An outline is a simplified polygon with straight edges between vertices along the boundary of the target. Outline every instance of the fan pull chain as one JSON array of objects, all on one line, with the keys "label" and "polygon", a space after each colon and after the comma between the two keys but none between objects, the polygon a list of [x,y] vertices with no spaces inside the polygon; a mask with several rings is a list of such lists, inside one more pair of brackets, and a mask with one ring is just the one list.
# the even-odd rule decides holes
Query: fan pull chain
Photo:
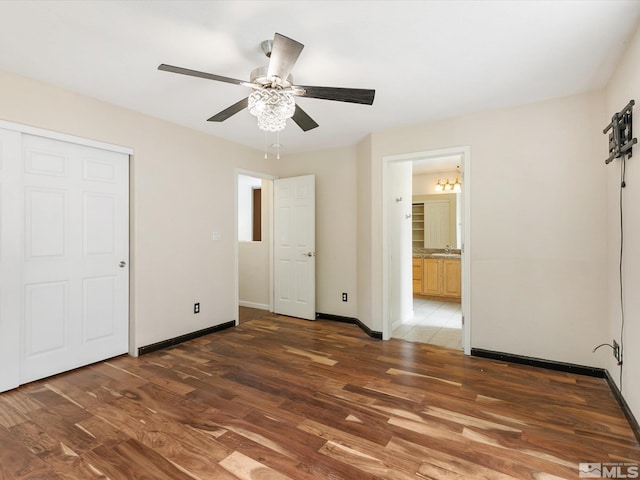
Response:
[{"label": "fan pull chain", "polygon": [[267,154],[267,134],[265,131],[264,136],[264,158],[266,161],[268,157]]}]

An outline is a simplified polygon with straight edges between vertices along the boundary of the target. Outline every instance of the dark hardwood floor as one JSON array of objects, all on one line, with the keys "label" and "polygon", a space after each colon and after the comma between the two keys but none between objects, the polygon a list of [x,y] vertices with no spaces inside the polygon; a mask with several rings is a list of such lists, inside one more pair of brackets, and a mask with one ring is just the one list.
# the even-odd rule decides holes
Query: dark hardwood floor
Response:
[{"label": "dark hardwood floor", "polygon": [[272,316],[272,315],[269,311],[265,310],[248,307],[244,307],[240,306],[239,309],[239,323],[241,324],[252,320],[261,319],[265,317]]},{"label": "dark hardwood floor", "polygon": [[329,321],[308,321],[272,315],[251,319],[233,328],[137,358],[124,356],[20,387],[0,395],[0,479],[144,479],[214,480],[504,479],[577,479],[579,462],[639,462],[640,447],[604,380],[465,356],[459,351],[401,340],[379,341],[367,337],[357,326]]}]

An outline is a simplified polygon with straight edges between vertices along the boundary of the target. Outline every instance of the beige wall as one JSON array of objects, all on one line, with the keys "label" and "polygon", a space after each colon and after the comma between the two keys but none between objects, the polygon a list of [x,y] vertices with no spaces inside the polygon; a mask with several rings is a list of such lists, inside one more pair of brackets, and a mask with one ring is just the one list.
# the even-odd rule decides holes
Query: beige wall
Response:
[{"label": "beige wall", "polygon": [[356,255],[357,266],[356,275],[356,281],[358,294],[357,311],[359,320],[365,325],[371,328],[373,324],[373,296],[374,292],[372,267],[374,250],[372,242],[373,236],[373,212],[372,205],[373,199],[372,194],[373,190],[372,179],[372,138],[369,136],[358,143],[356,151],[356,169],[357,173],[356,194],[356,240],[357,244]]},{"label": "beige wall", "polygon": [[[276,160],[278,176],[283,177],[312,174],[316,177],[316,311],[346,317],[357,317],[358,294],[356,286],[356,148],[335,149],[300,155],[283,155],[280,160]],[[348,293],[348,301],[343,303],[341,297],[342,292]]]},{"label": "beige wall", "polygon": [[[381,280],[382,238],[382,157],[466,145],[470,145],[471,193],[471,283],[472,347],[588,365],[604,366],[605,359],[591,353],[592,348],[607,337],[605,288],[606,209],[601,167],[602,145],[597,133],[602,127],[604,97],[602,93],[593,93],[404,128],[374,133],[371,139],[371,204],[359,203],[359,217],[372,219],[372,241],[361,254],[371,260],[372,293],[370,303],[371,317],[360,317],[373,330],[382,331],[382,284]],[[368,242],[364,231],[358,233],[358,241]]]},{"label": "beige wall", "polygon": [[[235,319],[234,290],[234,216],[229,206],[234,200],[235,168],[264,171],[272,168],[270,163],[264,163],[263,153],[96,100],[10,74],[0,73],[0,118],[6,120],[133,148],[131,175],[132,242],[131,246],[132,352],[139,347]],[[194,302],[201,302],[201,314],[193,315]],[[211,241],[214,230],[221,233],[221,241]]]},{"label": "beige wall", "polygon": [[[640,253],[638,247],[640,243],[640,169],[638,163],[640,156],[640,146],[635,145],[633,157],[627,161],[626,180],[627,186],[624,190],[624,254],[623,259],[625,311],[623,381],[622,390],[625,398],[636,418],[640,420],[640,351],[637,347],[637,342],[640,337]],[[607,157],[608,137],[599,132],[597,136],[600,156],[598,160],[602,182],[606,179],[608,224],[602,226],[607,230],[607,246],[608,312],[609,328],[606,336],[601,342],[609,342],[614,338],[620,341],[621,324],[620,305],[619,268],[620,233],[619,213],[620,159],[605,167],[603,160]],[[599,119],[600,130],[606,127],[614,113],[619,112],[633,98],[636,102],[634,113],[634,137],[640,138],[638,127],[640,92],[640,30],[638,30],[629,45],[615,73],[606,89],[606,111]],[[602,354],[607,360],[607,367],[613,378],[618,382],[620,371],[608,348],[603,348]]]}]

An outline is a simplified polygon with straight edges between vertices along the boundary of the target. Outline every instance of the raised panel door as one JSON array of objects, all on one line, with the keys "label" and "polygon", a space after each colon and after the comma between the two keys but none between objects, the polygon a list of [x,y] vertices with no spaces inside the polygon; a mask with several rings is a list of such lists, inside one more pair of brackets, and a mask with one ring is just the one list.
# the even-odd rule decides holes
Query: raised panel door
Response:
[{"label": "raised panel door", "polygon": [[461,262],[458,260],[443,260],[443,295],[450,297],[461,297]]},{"label": "raised panel door", "polygon": [[423,261],[423,270],[422,293],[426,295],[441,295],[441,261],[437,259],[425,258]]},{"label": "raised panel door", "polygon": [[316,315],[315,306],[315,175],[278,179],[274,181],[274,257],[274,277],[274,311],[281,314],[314,320]]},{"label": "raised panel door", "polygon": [[30,135],[22,135],[23,193],[24,202],[22,300],[24,313],[19,382],[24,383],[128,352],[128,155]]},{"label": "raised panel door", "polygon": [[450,221],[450,205],[448,200],[435,200],[424,203],[424,247],[429,248],[444,248],[451,243],[450,229],[449,225]]}]

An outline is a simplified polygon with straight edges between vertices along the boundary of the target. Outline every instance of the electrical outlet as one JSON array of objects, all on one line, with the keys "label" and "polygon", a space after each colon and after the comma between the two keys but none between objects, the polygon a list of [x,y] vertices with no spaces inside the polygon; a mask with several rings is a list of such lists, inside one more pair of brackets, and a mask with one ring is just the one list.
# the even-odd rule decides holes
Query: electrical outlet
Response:
[{"label": "electrical outlet", "polygon": [[194,314],[196,314],[200,313],[200,305],[199,303],[195,303],[194,306]]},{"label": "electrical outlet", "polygon": [[343,292],[342,295],[342,300],[343,302],[347,302],[348,300],[348,294],[345,292]]},{"label": "electrical outlet", "polygon": [[613,352],[614,356],[619,363],[621,361],[620,352],[620,347],[616,340],[614,338],[613,343]]}]

